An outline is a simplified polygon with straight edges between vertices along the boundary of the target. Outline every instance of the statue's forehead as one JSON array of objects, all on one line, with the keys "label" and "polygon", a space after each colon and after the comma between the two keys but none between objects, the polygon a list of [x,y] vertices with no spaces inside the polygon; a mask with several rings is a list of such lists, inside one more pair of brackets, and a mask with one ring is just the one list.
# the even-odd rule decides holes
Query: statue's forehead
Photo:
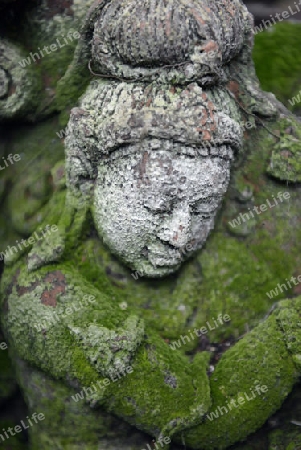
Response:
[{"label": "statue's forehead", "polygon": [[149,152],[145,150],[138,153],[136,152],[130,154],[130,161],[125,158],[119,158],[115,159],[113,164],[101,164],[99,182],[101,186],[106,187],[110,192],[112,189],[112,185],[128,193],[131,192],[138,196],[142,202],[150,202],[156,204],[166,200],[190,200],[194,202],[212,200],[212,196],[216,194],[220,194],[225,182],[228,178],[231,165],[231,161],[219,158],[201,157],[190,157],[186,154],[176,154],[172,151],[160,150]]},{"label": "statue's forehead", "polygon": [[171,151],[177,153],[179,147],[185,147],[186,152],[191,152],[193,157],[196,151],[199,156],[219,157],[232,160],[234,150],[239,151],[242,145],[242,131],[239,121],[241,116],[238,106],[224,87],[216,87],[212,90],[205,90],[196,83],[178,87],[157,84],[114,82],[92,82],[82,99],[79,108],[72,108],[65,142],[69,177],[76,183],[80,176],[91,180],[96,178],[98,165],[102,161],[113,158],[115,154],[130,149],[138,154],[145,145],[152,151],[158,146],[165,150],[172,146]]},{"label": "statue's forehead", "polygon": [[142,180],[142,185],[147,189],[151,183],[151,188],[154,192],[167,191],[172,194],[173,192],[182,193],[184,197],[189,196],[189,190],[195,190],[198,192],[202,189],[207,192],[210,187],[217,187],[221,178],[221,172],[223,172],[229,167],[230,159],[226,161],[220,158],[202,157],[194,157],[192,158],[187,155],[181,155],[170,152],[151,152],[143,162],[144,173],[139,173],[137,179]]}]

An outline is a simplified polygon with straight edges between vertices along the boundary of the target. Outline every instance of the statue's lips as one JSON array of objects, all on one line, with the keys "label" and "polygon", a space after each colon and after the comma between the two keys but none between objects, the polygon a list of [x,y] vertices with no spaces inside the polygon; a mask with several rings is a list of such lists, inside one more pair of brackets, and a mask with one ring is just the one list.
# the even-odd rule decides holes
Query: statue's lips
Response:
[{"label": "statue's lips", "polygon": [[[184,261],[192,252],[186,249],[185,245],[179,248],[167,243],[162,241],[161,239],[157,238],[157,240],[150,244],[146,248],[146,252],[144,255],[149,262],[155,267],[171,267],[178,268]],[[193,251],[197,249],[195,242],[191,240],[186,244],[190,244],[194,242]]]},{"label": "statue's lips", "polygon": [[149,260],[154,267],[173,267],[177,266],[181,264],[181,260],[174,261],[170,260],[164,260],[160,258],[161,259],[153,259],[149,258]]},{"label": "statue's lips", "polygon": [[[183,260],[180,252],[174,249],[167,249],[167,251],[163,253],[164,252],[158,252],[149,250],[147,258],[151,264],[155,267],[177,266],[181,264]],[[168,250],[173,252],[172,256],[168,254]]]}]

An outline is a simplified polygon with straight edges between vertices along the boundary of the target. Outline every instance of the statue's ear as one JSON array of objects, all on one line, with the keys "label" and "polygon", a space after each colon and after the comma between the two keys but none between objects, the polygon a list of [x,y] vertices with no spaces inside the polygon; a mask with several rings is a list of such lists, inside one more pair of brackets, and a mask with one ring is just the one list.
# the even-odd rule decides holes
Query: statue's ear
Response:
[{"label": "statue's ear", "polygon": [[276,98],[272,93],[265,92],[260,88],[259,81],[256,75],[254,64],[251,55],[248,55],[249,50],[246,46],[240,55],[229,64],[229,75],[230,80],[227,86],[230,93],[235,99],[243,114],[253,116],[259,116],[263,118],[274,118],[278,116],[279,108],[279,103]]},{"label": "statue's ear", "polygon": [[229,79],[228,88],[234,96],[237,103],[240,107],[243,113],[254,117],[257,115],[263,118],[273,118],[277,117],[279,110],[282,111],[283,107],[277,100],[273,94],[265,92],[260,88],[259,81],[257,77],[253,60],[252,54],[254,43],[254,20],[252,15],[245,9],[245,24],[244,39],[242,48],[238,55],[229,63],[228,72]]},{"label": "statue's ear", "polygon": [[278,130],[274,131],[279,133],[279,139],[273,139],[273,143],[271,145],[271,155],[269,165],[267,169],[267,173],[274,178],[282,182],[301,183],[301,123],[299,119],[292,116],[284,118],[278,121]]}]

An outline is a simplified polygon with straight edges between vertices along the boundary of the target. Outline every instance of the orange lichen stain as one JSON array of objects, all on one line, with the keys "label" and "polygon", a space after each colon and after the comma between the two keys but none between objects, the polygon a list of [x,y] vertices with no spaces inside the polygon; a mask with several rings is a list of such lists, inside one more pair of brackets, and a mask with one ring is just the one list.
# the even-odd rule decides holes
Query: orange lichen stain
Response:
[{"label": "orange lichen stain", "polygon": [[143,31],[146,27],[146,22],[145,21],[141,21],[139,25],[140,25],[140,30]]},{"label": "orange lichen stain", "polygon": [[47,306],[50,306],[55,307],[57,303],[57,296],[60,294],[65,293],[66,286],[65,282],[66,282],[65,276],[59,271],[55,271],[46,275],[44,279],[45,282],[49,282],[52,285],[50,289],[43,292],[41,296],[41,303]]},{"label": "orange lichen stain", "polygon": [[168,38],[171,34],[172,29],[171,22],[171,12],[169,12],[166,16],[166,24],[165,31]]},{"label": "orange lichen stain", "polygon": [[205,24],[205,20],[200,16],[198,11],[195,9],[193,8],[190,10],[192,14],[196,21],[202,24]]},{"label": "orange lichen stain", "polygon": [[235,98],[239,98],[240,90],[239,83],[235,81],[231,80],[227,85],[227,87],[235,96]]},{"label": "orange lichen stain", "polygon": [[217,43],[211,40],[208,42],[203,46],[200,48],[203,50],[207,53],[209,53],[211,51],[218,49],[218,47]]},{"label": "orange lichen stain", "polygon": [[211,135],[209,131],[207,130],[203,130],[203,136],[202,134],[203,140],[207,140],[205,141],[211,140]]},{"label": "orange lichen stain", "polygon": [[206,109],[203,109],[202,111],[202,115],[201,122],[200,120],[201,125],[205,125],[207,123],[208,119],[208,115]]}]

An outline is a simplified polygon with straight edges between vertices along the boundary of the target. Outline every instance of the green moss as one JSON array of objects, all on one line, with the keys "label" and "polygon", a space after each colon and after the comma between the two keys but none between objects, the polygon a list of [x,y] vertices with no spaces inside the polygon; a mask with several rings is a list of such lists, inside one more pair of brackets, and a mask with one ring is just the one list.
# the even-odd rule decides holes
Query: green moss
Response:
[{"label": "green moss", "polygon": [[[276,313],[241,340],[225,354],[224,354],[211,377],[211,394],[212,404],[205,423],[186,433],[186,445],[205,450],[224,449],[233,443],[245,437],[264,423],[265,419],[279,408],[281,404],[281,398],[289,393],[296,379],[297,373],[295,367],[283,341],[283,336],[277,325]],[[255,391],[257,385],[264,387],[264,392],[260,389]],[[236,400],[236,405],[228,405],[232,399]],[[211,422],[208,417],[212,412],[216,413],[215,417],[211,416]],[[244,402],[238,403],[238,397],[244,398]]]},{"label": "green moss", "polygon": [[64,150],[62,141],[56,134],[59,129],[58,119],[56,117],[35,125],[19,125],[17,134],[14,129],[8,129],[7,138],[9,153],[20,155],[21,160],[12,165],[0,174],[1,176],[11,188],[6,194],[3,205],[3,229],[1,226],[1,251],[4,251],[8,245],[14,245],[18,239],[20,242],[20,235],[27,237],[41,224],[47,212],[47,206],[46,205],[54,189],[51,172],[53,165],[58,161],[64,158]]},{"label": "green moss", "polygon": [[270,434],[269,439],[270,443],[268,449],[269,450],[296,450],[301,447],[301,436],[300,431],[295,427],[297,426],[289,425],[282,430],[277,430]]},{"label": "green moss", "polygon": [[296,112],[301,110],[301,104],[298,102],[293,106],[287,101],[298,94],[301,88],[301,56],[299,51],[301,44],[301,24],[284,23],[279,23],[268,30],[258,33],[255,37],[255,46],[253,52],[253,57],[255,64],[257,75],[264,90],[273,92],[279,100],[285,104],[290,109]]},{"label": "green moss", "polygon": [[[28,447],[25,440],[25,433],[15,433],[15,436],[10,436],[10,435],[8,431],[9,438],[2,441],[2,437],[1,440],[1,450],[26,450],[29,448]],[[15,425],[19,425],[11,420],[0,420],[0,429],[3,435],[3,429],[7,431],[10,426],[13,429]],[[5,434],[4,437],[5,439]]]},{"label": "green moss", "polygon": [[62,80],[58,83],[56,95],[56,100],[55,104],[57,110],[61,112],[60,117],[60,122],[62,126],[67,125],[71,108],[77,103],[79,98],[84,92],[88,85],[91,80],[91,76],[88,71],[86,67],[78,67],[77,70],[72,71],[66,73]]},{"label": "green moss", "polygon": [[78,440],[79,433],[82,437],[82,440],[85,444],[84,450],[95,450],[99,439],[107,435],[110,426],[114,426],[115,419],[108,414],[92,413],[88,406],[83,401],[75,402],[71,400],[71,395],[75,393],[74,389],[67,387],[62,383],[54,380],[46,376],[41,372],[33,369],[23,363],[18,368],[22,373],[21,382],[27,403],[31,405],[31,411],[40,412],[44,414],[45,418],[43,421],[39,421],[38,425],[29,429],[31,449],[36,450],[51,448],[57,450],[66,448],[76,450],[80,444]]},{"label": "green moss", "polygon": [[291,120],[283,121],[280,130],[280,140],[274,145],[268,170],[269,174],[282,181],[299,182],[301,181],[301,151],[300,147],[301,131],[301,124],[292,118]]},{"label": "green moss", "polygon": [[[18,276],[18,289],[23,293],[17,295],[11,294],[10,309],[4,316],[3,324],[18,355],[22,358],[58,379],[73,380],[83,386],[89,386],[101,378],[91,363],[91,354],[85,351],[86,342],[77,343],[77,329],[80,324],[93,324],[94,328],[100,327],[116,330],[125,323],[129,316],[127,311],[119,310],[118,304],[112,303],[109,298],[89,284],[73,269],[65,267],[52,266],[54,277],[64,277],[67,287],[60,297],[56,311],[61,320],[54,325],[49,316],[53,312],[40,303],[40,299],[53,289],[45,283],[49,272],[47,266],[39,270],[38,274],[31,275],[24,269]],[[108,409],[116,409],[131,422],[137,405],[144,428],[156,435],[160,433],[173,433],[196,423],[208,408],[210,402],[206,369],[204,362],[187,367],[187,360],[179,354],[173,353],[159,337],[152,336],[152,332],[147,330],[147,335],[153,337],[146,340],[146,345],[140,347],[135,356],[131,355],[133,372],[121,381],[99,392],[93,398],[93,402],[105,403]],[[95,295],[96,303],[88,307],[80,307],[80,300],[84,295],[85,291],[90,294]],[[124,358],[121,345],[122,340],[116,338],[118,367],[122,367],[121,362]],[[77,304],[79,312],[66,317],[65,307]],[[131,326],[129,332],[122,328],[121,333],[129,343],[131,333],[137,332]],[[43,326],[44,331],[36,332],[35,325],[44,321]],[[105,356],[111,350],[109,341],[106,348],[101,348]],[[24,332],[34,338],[33,340],[24,339]],[[94,343],[93,336],[89,336],[89,341]],[[61,354],[56,354],[59,347]],[[115,363],[111,360],[112,369]],[[127,352],[135,352],[129,348]],[[93,358],[98,358],[96,353]],[[190,383],[195,380],[195,385]]]},{"label": "green moss", "polygon": [[[2,289],[8,289],[12,276],[21,270],[9,300],[10,309],[5,318],[6,331],[19,356],[60,380],[86,387],[103,379],[91,363],[92,347],[86,352],[87,344],[92,344],[93,336],[83,345],[73,332],[83,327],[87,337],[88,324],[93,324],[93,330],[103,327],[109,330],[123,329],[127,319],[133,315],[141,317],[145,322],[146,334],[136,353],[131,355],[132,373],[90,398],[91,404],[102,405],[109,411],[114,411],[128,421],[156,436],[161,432],[172,434],[199,423],[212,402],[210,413],[253,388],[255,380],[269,387],[265,397],[257,397],[211,422],[208,419],[185,435],[187,445],[205,449],[224,448],[258,428],[279,406],[291,389],[300,366],[299,361],[298,346],[293,344],[300,341],[297,331],[299,308],[296,303],[286,303],[266,321],[256,327],[275,301],[294,292],[280,292],[272,299],[266,293],[292,276],[301,265],[299,250],[295,243],[300,241],[300,201],[293,185],[279,185],[265,173],[277,139],[259,127],[245,146],[246,161],[233,175],[229,192],[215,228],[203,251],[184,264],[177,275],[160,280],[146,280],[131,272],[116,260],[103,245],[93,227],[88,203],[72,197],[65,198],[63,176],[59,174],[59,166],[53,171],[54,195],[48,203],[40,225],[57,223],[59,230],[57,235],[62,247],[60,261],[49,260],[44,247],[38,244],[27,250],[41,259],[39,265],[27,268],[26,255],[12,266],[7,266]],[[211,391],[210,396],[206,368],[208,355],[199,357],[191,365],[183,354],[187,350],[197,352],[198,340],[190,330],[204,326],[220,314],[228,314],[232,321],[214,328],[207,334],[211,342],[243,334],[247,328],[255,328],[224,355],[210,379]],[[83,309],[52,326],[46,326],[46,336],[33,330],[33,324],[42,321],[53,309],[40,303],[41,296],[52,290],[51,282],[45,279],[51,273],[63,273],[66,290],[56,295],[58,313],[65,311],[66,306],[78,305],[84,294],[94,294],[98,304]],[[279,191],[291,193],[289,202],[280,203],[257,215],[253,228],[245,237],[236,238],[229,230],[228,218],[239,214],[243,208],[258,206],[277,197]],[[188,341],[175,352],[164,341],[178,339],[181,334],[188,334]],[[284,125],[280,122],[267,124],[275,132]],[[241,201],[241,194],[249,185],[251,194]],[[44,437],[36,437],[48,446],[46,432]]]}]

